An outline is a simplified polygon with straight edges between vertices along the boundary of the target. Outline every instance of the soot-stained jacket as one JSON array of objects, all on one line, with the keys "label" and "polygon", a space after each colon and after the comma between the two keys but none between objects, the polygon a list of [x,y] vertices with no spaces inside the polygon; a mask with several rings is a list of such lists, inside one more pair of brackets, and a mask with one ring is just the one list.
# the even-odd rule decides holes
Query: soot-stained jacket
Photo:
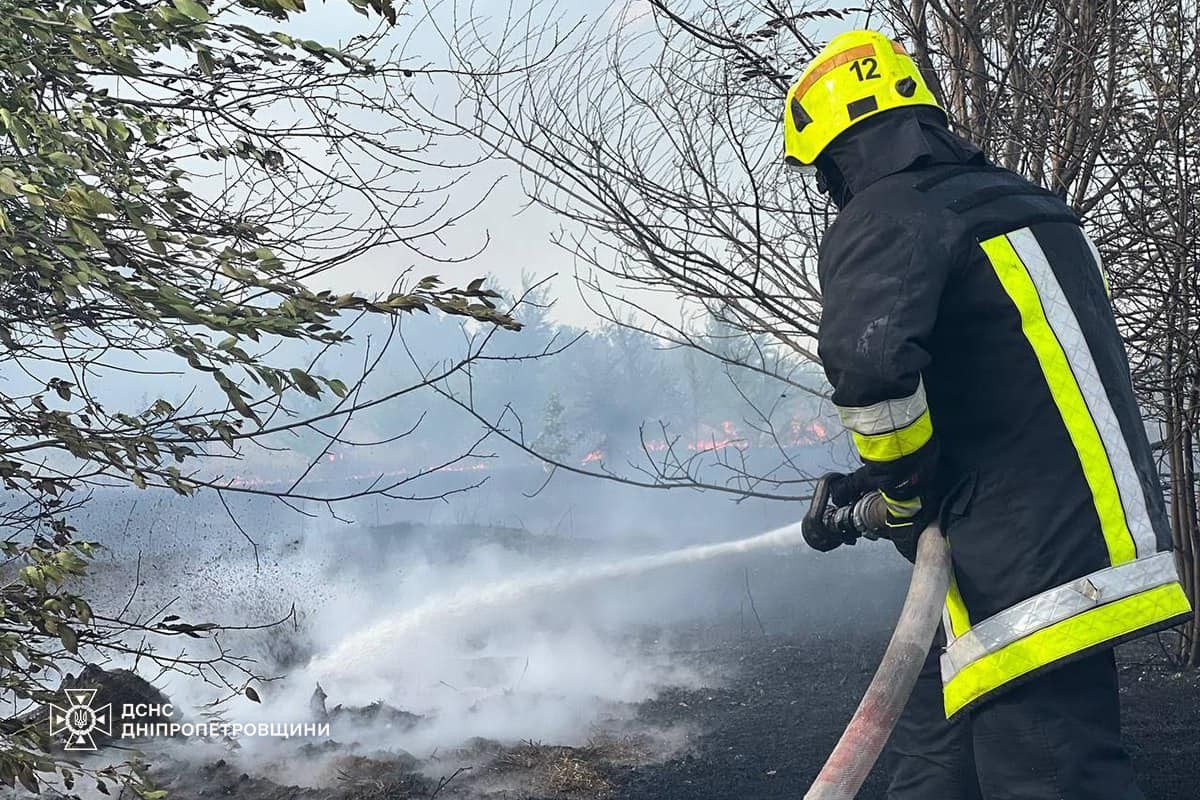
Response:
[{"label": "soot-stained jacket", "polygon": [[1126,354],[1113,317],[1099,255],[1070,209],[1059,198],[1007,170],[990,165],[974,147],[954,136],[925,111],[899,110],[868,119],[839,138],[817,163],[842,210],[822,241],[819,269],[824,305],[818,346],[838,410],[877,486],[900,511],[936,506],[950,545],[955,576],[944,615],[948,643],[941,659],[946,710],[950,716],[1056,664],[1181,620],[1190,610],[1178,579],[1158,477],[1131,385]]}]

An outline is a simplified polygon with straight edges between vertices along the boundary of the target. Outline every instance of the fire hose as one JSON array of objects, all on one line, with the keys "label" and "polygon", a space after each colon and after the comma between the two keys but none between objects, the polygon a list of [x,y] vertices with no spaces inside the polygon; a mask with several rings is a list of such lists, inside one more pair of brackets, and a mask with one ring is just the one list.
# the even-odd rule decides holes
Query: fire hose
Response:
[{"label": "fire hose", "polygon": [[[950,579],[949,550],[936,522],[929,525],[920,535],[912,578],[898,622],[881,662],[857,709],[812,786],[803,800],[853,800],[877,760],[910,696],[937,630]],[[818,485],[805,525],[822,524],[828,530],[875,539],[883,525],[886,508],[881,495],[873,493],[862,498],[852,506],[828,509],[828,480],[822,480]]]}]

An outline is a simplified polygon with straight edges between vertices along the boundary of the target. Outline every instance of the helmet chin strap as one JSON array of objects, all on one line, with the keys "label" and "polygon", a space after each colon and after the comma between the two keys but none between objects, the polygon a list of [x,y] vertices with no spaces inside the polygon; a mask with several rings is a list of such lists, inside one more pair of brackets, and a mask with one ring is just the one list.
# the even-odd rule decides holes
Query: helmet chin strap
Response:
[{"label": "helmet chin strap", "polygon": [[818,171],[817,174],[817,180],[816,184],[819,191],[824,194],[829,195],[830,193],[830,186],[828,181],[825,176],[825,173]]}]

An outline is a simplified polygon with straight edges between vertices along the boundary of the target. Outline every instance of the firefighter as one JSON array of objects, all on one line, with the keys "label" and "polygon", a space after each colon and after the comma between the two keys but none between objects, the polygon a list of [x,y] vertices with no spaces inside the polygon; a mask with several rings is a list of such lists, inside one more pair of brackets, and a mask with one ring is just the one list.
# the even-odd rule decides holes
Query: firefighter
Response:
[{"label": "firefighter", "polygon": [[[836,406],[865,466],[835,485],[835,502],[846,505],[871,490],[881,490],[889,508],[886,534],[910,559],[923,526],[938,518],[952,551],[953,575],[940,636],[889,745],[890,800],[1136,800],[1143,798],[1121,742],[1114,644],[1181,622],[1191,609],[1179,582],[1155,464],[1132,389],[1126,354],[1113,316],[1100,257],[1076,216],[1059,197],[988,161],[977,147],[949,131],[947,117],[904,46],[873,30],[840,34],[815,58],[788,93],[785,110],[786,161],[811,168],[840,212],[821,243],[818,270],[824,300],[818,346]],[[833,549],[843,538],[817,533],[808,542],[819,551]]]}]

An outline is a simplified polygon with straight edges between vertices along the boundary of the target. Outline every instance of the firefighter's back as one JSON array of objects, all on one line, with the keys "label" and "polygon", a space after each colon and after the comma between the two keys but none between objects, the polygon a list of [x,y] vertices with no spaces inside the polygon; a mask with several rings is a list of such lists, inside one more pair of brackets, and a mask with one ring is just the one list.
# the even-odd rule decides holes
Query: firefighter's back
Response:
[{"label": "firefighter's back", "polygon": [[973,624],[1074,580],[1169,549],[1169,533],[1151,453],[1132,389],[1127,358],[1113,315],[1099,254],[1069,207],[1057,197],[1009,171],[976,162],[911,171],[880,181],[858,202],[888,196],[928,208],[925,218],[946,229],[939,236],[953,260],[928,348],[932,360],[924,376],[933,423],[940,436],[943,482],[955,490],[947,502],[948,526],[963,611]]}]

